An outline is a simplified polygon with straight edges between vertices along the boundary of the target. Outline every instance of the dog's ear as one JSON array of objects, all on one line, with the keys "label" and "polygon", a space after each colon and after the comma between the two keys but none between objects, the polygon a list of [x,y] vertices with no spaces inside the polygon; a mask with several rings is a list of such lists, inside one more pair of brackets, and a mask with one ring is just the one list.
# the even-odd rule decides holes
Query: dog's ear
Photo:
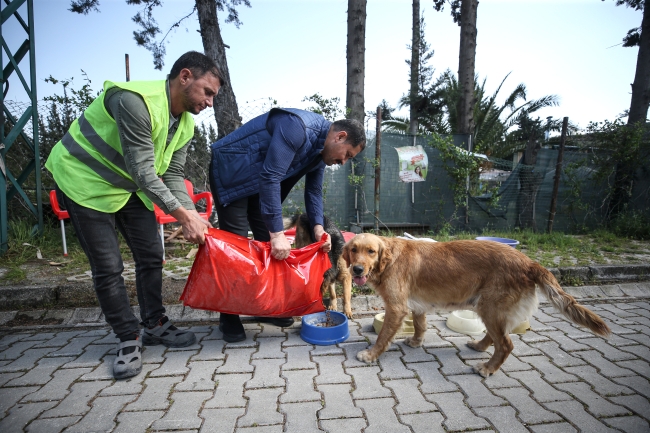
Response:
[{"label": "dog's ear", "polygon": [[341,256],[345,262],[346,263],[346,267],[349,268],[350,266],[349,244],[349,242],[348,241],[343,247],[342,253]]},{"label": "dog's ear", "polygon": [[381,240],[380,243],[379,253],[378,270],[380,273],[384,271],[385,267],[391,263],[393,259],[393,255],[389,243],[384,240]]}]

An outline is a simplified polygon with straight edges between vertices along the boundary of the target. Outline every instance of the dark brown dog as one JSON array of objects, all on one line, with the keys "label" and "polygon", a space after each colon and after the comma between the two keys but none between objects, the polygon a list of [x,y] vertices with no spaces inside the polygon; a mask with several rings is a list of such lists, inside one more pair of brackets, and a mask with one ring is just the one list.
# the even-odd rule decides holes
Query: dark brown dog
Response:
[{"label": "dark brown dog", "polygon": [[432,309],[454,310],[469,309],[475,311],[486,326],[487,334],[481,341],[468,341],[468,346],[478,351],[485,351],[493,342],[495,350],[488,362],[475,365],[474,370],[486,378],[496,372],[514,348],[508,333],[518,324],[530,317],[537,307],[536,286],[553,305],[572,322],[586,327],[596,334],[607,337],[611,331],[599,316],[577,303],[575,299],[564,292],[555,278],[549,271],[512,247],[497,242],[468,240],[438,243],[382,237],[364,233],[356,236],[345,244],[342,256],[350,268],[354,281],[359,285],[368,284],[382,297],[385,304],[385,318],[375,346],[356,354],[360,361],[373,362],[386,350],[402,323],[410,308],[413,312],[414,336],[406,339],[405,343],[412,347],[421,347],[427,326],[425,313]]},{"label": "dark brown dog", "polygon": [[[344,313],[348,318],[352,318],[351,303],[352,278],[345,262],[341,257],[345,241],[343,235],[336,225],[324,215],[324,230],[329,234],[332,246],[328,254],[332,267],[324,273],[324,279],[320,289],[322,295],[329,288],[330,296],[329,310],[337,310],[336,282],[340,281],[343,287]],[[313,231],[310,228],[309,218],[305,213],[284,219],[285,230],[296,226],[295,244],[296,248],[301,248],[315,242]]]}]

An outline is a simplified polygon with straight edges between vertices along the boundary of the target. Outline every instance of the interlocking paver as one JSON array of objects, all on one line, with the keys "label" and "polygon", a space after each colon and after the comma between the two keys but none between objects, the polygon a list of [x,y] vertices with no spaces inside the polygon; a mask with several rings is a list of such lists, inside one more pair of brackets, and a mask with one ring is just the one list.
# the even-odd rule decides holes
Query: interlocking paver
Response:
[{"label": "interlocking paver", "polygon": [[155,346],[143,346],[143,364],[149,363],[162,364],[165,360],[164,353],[166,352],[167,348],[163,345],[159,345]]},{"label": "interlocking paver", "polygon": [[457,355],[459,351],[455,348],[438,348],[434,349],[428,349],[427,351],[435,356],[442,366],[441,368],[441,372],[446,375],[463,374],[472,373],[473,371],[472,366],[465,364]]},{"label": "interlocking paver", "polygon": [[279,401],[282,403],[290,403],[308,401],[321,401],[321,394],[314,389],[314,379],[318,373],[316,369],[310,370],[291,370],[283,371],[282,375],[286,380],[286,392],[281,395]]},{"label": "interlocking paver", "polygon": [[[87,373],[80,377],[80,380],[84,381],[101,380],[110,380],[114,379],[113,372],[113,364],[115,355],[108,355],[103,358],[103,362],[91,372]],[[156,364],[156,368],[160,367]]]},{"label": "interlocking paver", "polygon": [[205,403],[205,408],[221,408],[244,407],[246,406],[246,399],[243,398],[243,391],[244,383],[252,378],[252,374],[249,373],[245,374],[219,374],[215,375],[214,379],[217,384],[217,388],[213,398]]},{"label": "interlocking paver", "polygon": [[490,426],[488,422],[472,413],[465,404],[463,394],[459,392],[454,392],[450,393],[430,394],[425,397],[437,405],[445,416],[444,426],[450,431],[460,431],[472,429],[486,428]]},{"label": "interlocking paver", "polygon": [[180,376],[171,376],[173,377],[147,378],[145,381],[145,390],[139,395],[138,399],[126,406],[125,411],[140,411],[165,410],[170,406],[169,397],[170,391],[174,385],[184,379]]},{"label": "interlocking paver", "polygon": [[285,359],[286,355],[281,351],[282,344],[286,338],[284,337],[268,337],[266,338],[258,338],[257,341],[259,345],[257,352],[258,353],[254,353],[252,359],[275,358]]},{"label": "interlocking paver", "polygon": [[505,372],[524,371],[532,369],[531,365],[521,361],[517,356],[509,355],[506,359],[502,365],[500,369]]},{"label": "interlocking paver", "polygon": [[0,360],[14,360],[18,358],[28,349],[38,344],[38,341],[21,341],[15,343],[1,352],[0,353]]},{"label": "interlocking paver", "polygon": [[366,420],[363,418],[348,418],[344,419],[339,419],[321,420],[320,423],[321,427],[328,433],[361,433],[367,426]]},{"label": "interlocking paver", "polygon": [[402,414],[426,412],[432,412],[437,410],[435,405],[425,400],[422,394],[418,388],[421,383],[416,379],[401,379],[397,380],[390,380],[385,382],[384,385],[392,390],[398,402],[395,411],[398,414]]},{"label": "interlocking paver", "polygon": [[345,353],[342,348],[336,345],[332,345],[322,346],[316,345],[310,352],[312,356],[318,356],[337,355]]},{"label": "interlocking paver", "polygon": [[[462,360],[474,360],[489,359],[494,350],[492,346],[488,348],[488,350],[484,352],[474,350],[466,344],[473,339],[467,336],[461,337],[447,337],[446,340],[451,341],[458,350],[457,356]],[[477,336],[478,339],[482,338],[481,336]]]},{"label": "interlocking paver", "polygon": [[170,376],[179,375],[183,375],[187,373],[189,369],[188,370],[187,364],[190,357],[196,353],[196,351],[167,351],[165,354],[165,360],[158,369],[154,370],[150,373],[150,377]]},{"label": "interlocking paver", "polygon": [[38,403],[31,403],[18,405],[11,409],[8,415],[0,421],[0,431],[8,433],[18,432],[22,432],[26,425],[44,411],[56,405],[56,402],[42,402]]},{"label": "interlocking paver", "polygon": [[531,371],[513,372],[508,374],[512,377],[517,379],[525,386],[532,391],[534,399],[539,402],[548,402],[570,400],[571,396],[563,392],[557,390],[542,379],[539,372],[532,370]]},{"label": "interlocking paver", "polygon": [[140,411],[138,412],[122,412],[117,416],[118,425],[112,433],[126,433],[145,432],[151,425],[155,421],[164,415],[164,411]]},{"label": "interlocking paver", "polygon": [[10,373],[0,373],[0,387],[4,386],[6,383],[25,374],[24,372],[12,372]]},{"label": "interlocking paver", "polygon": [[91,370],[88,368],[82,368],[78,369],[67,369],[59,370],[53,373],[53,378],[44,386],[23,398],[23,401],[39,401],[62,400],[68,395],[71,384],[84,374],[85,374]]},{"label": "interlocking paver", "polygon": [[78,422],[82,418],[79,416],[68,416],[70,417],[65,417],[33,420],[27,427],[26,430],[29,433],[60,433],[66,428]]},{"label": "interlocking paver", "polygon": [[585,361],[596,368],[606,377],[617,377],[635,375],[635,373],[631,370],[623,368],[606,359],[598,352],[594,350],[578,352],[574,355],[581,357]]},{"label": "interlocking paver", "polygon": [[362,400],[358,401],[358,406],[364,410],[368,423],[368,427],[363,431],[366,433],[382,433],[387,432],[406,433],[410,433],[410,429],[405,425],[400,423],[393,408],[396,402],[393,398],[380,398],[378,399]]},{"label": "interlocking paver", "polygon": [[637,357],[632,354],[625,352],[620,349],[608,344],[606,340],[599,338],[589,338],[581,341],[581,342],[590,346],[599,352],[607,359],[614,362],[619,361],[634,359]]},{"label": "interlocking paver", "polygon": [[351,376],[345,373],[342,365],[345,360],[344,356],[335,355],[333,356],[314,356],[313,359],[318,365],[319,374],[316,378],[316,383],[320,384],[347,383],[351,383]]},{"label": "interlocking paver", "polygon": [[557,412],[574,425],[580,426],[580,429],[585,432],[596,433],[612,433],[615,431],[604,424],[585,411],[582,404],[576,401],[565,401],[561,402],[545,403],[545,406],[549,409]]},{"label": "interlocking paver", "polygon": [[189,372],[186,378],[180,383],[176,385],[175,390],[178,391],[201,391],[214,390],[216,385],[212,378],[217,368],[222,365],[222,361],[197,361],[188,363]]},{"label": "interlocking paver", "polygon": [[282,370],[312,369],[316,367],[316,365],[310,358],[310,352],[314,346],[310,345],[304,345],[302,346],[295,346],[283,347],[283,352],[286,353],[286,363],[282,365]]},{"label": "interlocking paver", "polygon": [[630,376],[632,377],[627,377],[613,378],[613,381],[627,386],[633,389],[638,393],[646,397],[646,398],[650,398],[650,381],[638,376]]},{"label": "interlocking paver", "polygon": [[635,342],[643,344],[645,346],[650,347],[650,335],[644,334],[631,334],[626,336],[629,340],[633,340]]},{"label": "interlocking paver", "polygon": [[59,332],[52,338],[46,341],[40,343],[37,347],[62,347],[68,344],[74,337],[83,333],[83,330],[76,330],[72,331],[67,331]]},{"label": "interlocking paver", "polygon": [[73,384],[69,393],[60,403],[57,407],[49,410],[42,415],[41,418],[46,418],[76,415],[85,415],[90,409],[89,402],[94,399],[97,394],[104,388],[112,384],[107,381],[98,381],[96,382],[85,382]]},{"label": "interlocking paver", "polygon": [[152,430],[171,430],[200,428],[203,420],[198,415],[204,401],[208,399],[212,396],[211,392],[201,391],[203,392],[175,392],[170,396],[173,403],[166,415],[162,418],[154,422],[152,426]]},{"label": "interlocking paver", "polygon": [[522,357],[521,360],[530,364],[543,374],[543,377],[547,382],[554,383],[575,381],[579,380],[576,376],[566,373],[551,363],[549,359],[543,356],[532,356],[530,357]]},{"label": "interlocking paver", "polygon": [[294,403],[280,405],[280,411],[286,415],[285,428],[285,433],[322,433],[318,426],[317,412],[321,409],[321,404],[319,400],[318,402],[307,402],[298,404]]},{"label": "interlocking paver", "polygon": [[504,403],[503,399],[492,394],[484,384],[483,384],[481,375],[476,374],[469,375],[464,375],[448,376],[447,379],[459,385],[467,396],[466,403],[472,407],[498,406]]},{"label": "interlocking paver", "polygon": [[437,412],[432,413],[412,414],[399,415],[401,422],[407,425],[410,425],[415,433],[445,433],[445,430],[442,425],[444,419],[441,413]]},{"label": "interlocking paver", "polygon": [[427,352],[426,352],[424,347],[422,346],[415,348],[406,345],[402,340],[396,344],[400,347],[404,354],[402,357],[403,362],[406,363],[425,362],[435,360],[434,356]]},{"label": "interlocking paver", "polygon": [[112,431],[115,426],[115,419],[123,407],[128,403],[136,398],[135,394],[128,396],[121,396],[99,397],[92,402],[92,408],[83,418],[80,422],[66,429],[64,433],[74,433],[103,432]]},{"label": "interlocking paver", "polygon": [[17,386],[40,385],[44,385],[52,379],[52,374],[62,365],[72,360],[74,358],[42,358],[38,361],[38,365],[19,378],[13,379],[12,381],[8,382],[6,386]]},{"label": "interlocking paver", "polygon": [[650,414],[650,403],[647,398],[645,398],[639,395],[631,395],[625,396],[611,397],[609,400],[618,405],[624,406],[639,415],[647,418]]},{"label": "interlocking paver", "polygon": [[[496,394],[504,398],[517,410],[519,419],[525,423],[530,424],[535,424],[561,421],[562,419],[558,415],[543,408],[540,404],[530,397],[528,390],[519,386],[518,388],[507,388],[494,390]],[[491,421],[493,420],[488,417]]]},{"label": "interlocking paver", "polygon": [[286,341],[284,341],[282,345],[283,347],[300,346],[308,346],[313,349],[313,345],[304,341],[300,336],[300,329],[288,328],[290,329],[286,329],[286,333],[287,337]]},{"label": "interlocking paver", "polygon": [[73,339],[65,346],[55,351],[51,352],[48,356],[63,356],[67,357],[72,356],[77,356],[81,355],[84,351],[85,347],[93,341],[99,338],[95,336],[86,337],[78,336]]},{"label": "interlocking paver", "polygon": [[101,359],[110,351],[115,349],[116,345],[93,345],[87,345],[82,355],[64,365],[63,368],[95,367],[101,364]]},{"label": "interlocking paver", "polygon": [[207,336],[202,339],[200,343],[201,349],[198,354],[192,356],[191,361],[201,361],[224,360],[226,355],[222,352],[225,344],[225,340],[210,339],[206,340]]},{"label": "interlocking paver", "polygon": [[199,415],[204,419],[200,432],[203,433],[228,432],[235,432],[235,426],[238,418],[244,414],[245,410],[244,408],[231,408],[209,409],[204,408]]},{"label": "interlocking paver", "polygon": [[415,373],[411,370],[407,369],[402,359],[402,351],[393,351],[391,352],[386,352],[381,355],[377,361],[381,369],[380,376],[384,380],[408,378],[415,378]]},{"label": "interlocking paver", "polygon": [[111,386],[104,388],[100,394],[100,396],[125,395],[131,395],[140,394],[142,391],[144,386],[144,382],[149,372],[158,367],[158,365],[152,364],[143,364],[143,369],[139,375],[132,377],[127,380],[116,380]]},{"label": "interlocking paver", "polygon": [[594,390],[596,392],[602,396],[629,395],[634,393],[632,390],[624,386],[619,385],[611,381],[598,373],[594,367],[588,366],[581,366],[577,367],[569,367],[564,370],[579,377],[589,384]]},{"label": "interlocking paver", "polygon": [[0,388],[0,416],[2,416],[8,409],[12,407],[26,395],[27,395],[38,390],[40,387],[18,387],[14,388]]},{"label": "interlocking paver", "polygon": [[1,367],[0,368],[0,372],[11,372],[32,369],[39,360],[54,350],[56,348],[32,348],[24,351],[20,357],[14,360],[10,363]]},{"label": "interlocking paver", "polygon": [[547,342],[536,343],[531,346],[539,349],[551,359],[554,364],[560,367],[564,367],[580,365],[584,365],[585,361],[580,358],[573,356],[559,347],[558,343],[552,341]]},{"label": "interlocking paver", "polygon": [[645,377],[650,379],[650,364],[647,362],[639,359],[635,359],[637,360],[623,361],[616,363],[620,366],[636,372],[637,374]]},{"label": "interlocking paver", "polygon": [[[527,330],[525,334],[517,335],[517,339],[527,344],[545,341],[549,341],[549,338],[541,333],[539,334],[531,330]],[[511,334],[511,340],[515,341],[514,335]]]},{"label": "interlocking paver", "polygon": [[576,382],[572,383],[564,383],[555,385],[557,388],[570,393],[578,400],[587,405],[589,412],[597,417],[623,415],[630,413],[627,409],[621,406],[613,404],[608,401],[591,390],[591,388],[589,384],[582,382]]},{"label": "interlocking paver", "polygon": [[516,418],[515,410],[510,407],[492,407],[490,408],[478,408],[475,410],[477,414],[489,420],[493,424],[497,431],[512,433],[527,433],[528,429]]},{"label": "interlocking paver", "polygon": [[635,345],[631,346],[621,347],[621,350],[623,350],[627,352],[632,353],[643,359],[650,359],[650,348],[646,346],[642,345]]},{"label": "interlocking paver", "polygon": [[252,379],[246,383],[246,389],[273,387],[285,387],[285,380],[280,376],[281,366],[285,363],[285,359],[258,359],[251,361],[255,369]]},{"label": "interlocking paver", "polygon": [[[510,355],[519,357],[522,356],[530,356],[539,355],[541,354],[540,350],[528,345],[534,341],[529,341],[525,342],[522,340],[522,336],[513,334],[509,336],[514,346],[513,350]],[[533,342],[537,342],[548,341],[548,339],[542,340],[536,339],[537,340]]]},{"label": "interlocking paver", "polygon": [[274,337],[283,337],[283,339],[286,339],[286,333],[282,328],[269,323],[264,323],[260,325],[262,329],[257,335],[257,338]]},{"label": "interlocking paver", "polygon": [[266,425],[279,424],[283,423],[284,419],[283,415],[278,410],[278,396],[285,391],[281,388],[269,388],[265,389],[246,390],[244,394],[249,400],[247,413],[238,420],[237,427],[249,427],[259,425]]},{"label": "interlocking paver", "polygon": [[561,423],[544,424],[529,426],[532,432],[537,433],[574,433],[578,431],[568,423],[563,422]]},{"label": "interlocking paver", "polygon": [[650,426],[648,422],[636,416],[629,416],[627,417],[607,418],[602,420],[607,424],[624,432],[629,433],[646,432],[650,431]]},{"label": "interlocking paver", "polygon": [[362,367],[367,365],[364,361],[359,361],[356,357],[357,353],[363,350],[365,350],[369,347],[368,343],[364,341],[365,342],[345,343],[339,345],[345,351],[346,359],[343,364],[344,368],[357,367]]},{"label": "interlocking paver", "polygon": [[[325,407],[319,412],[319,419],[330,419],[342,417],[354,418],[364,416],[359,408],[355,407],[350,394],[351,389],[351,385],[347,384],[320,384],[317,389],[324,394]],[[360,402],[365,400],[358,400]]]},{"label": "interlocking paver", "polygon": [[352,393],[352,395],[355,400],[362,399],[386,397],[391,397],[391,393],[389,389],[384,387],[380,381],[379,376],[380,368],[376,366],[366,366],[364,367],[352,368],[346,369],[346,372],[354,378],[355,389]]},{"label": "interlocking paver", "polygon": [[420,388],[422,393],[447,392],[457,391],[458,389],[457,385],[449,381],[439,372],[440,368],[440,363],[433,361],[430,362],[407,364],[407,368],[415,371],[421,383]]},{"label": "interlocking paver", "polygon": [[494,389],[507,388],[516,387],[520,386],[520,383],[514,379],[506,375],[502,369],[498,369],[494,374],[483,380],[484,385],[489,389],[493,390]]},{"label": "interlocking paver", "polygon": [[217,373],[242,373],[253,372],[254,366],[250,364],[251,355],[257,350],[254,348],[240,348],[238,349],[225,349],[226,359],[224,364],[217,369]]}]

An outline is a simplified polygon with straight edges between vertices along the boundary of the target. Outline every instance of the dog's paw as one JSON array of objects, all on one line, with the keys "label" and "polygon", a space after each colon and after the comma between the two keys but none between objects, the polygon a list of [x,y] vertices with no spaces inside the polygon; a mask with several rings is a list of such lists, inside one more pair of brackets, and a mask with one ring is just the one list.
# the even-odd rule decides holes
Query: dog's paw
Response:
[{"label": "dog's paw", "polygon": [[337,299],[333,298],[335,299],[330,298],[329,309],[333,311],[337,311],[338,308],[337,303]]},{"label": "dog's paw", "polygon": [[471,340],[466,343],[468,347],[469,347],[474,350],[478,351],[483,352],[487,350],[487,348],[483,348],[480,340]]},{"label": "dog's paw", "polygon": [[423,342],[423,339],[417,339],[414,337],[407,337],[404,341],[405,344],[411,347],[416,348],[422,346]]},{"label": "dog's paw", "polygon": [[352,319],[353,318],[352,311],[348,308],[346,308],[344,312],[344,313],[348,319]]},{"label": "dog's paw", "polygon": [[475,372],[486,378],[493,374],[494,372],[490,370],[487,366],[487,363],[477,363],[473,368],[474,372]]},{"label": "dog's paw", "polygon": [[370,363],[375,362],[376,358],[372,356],[370,350],[365,350],[358,352],[356,356],[358,360],[366,363]]}]

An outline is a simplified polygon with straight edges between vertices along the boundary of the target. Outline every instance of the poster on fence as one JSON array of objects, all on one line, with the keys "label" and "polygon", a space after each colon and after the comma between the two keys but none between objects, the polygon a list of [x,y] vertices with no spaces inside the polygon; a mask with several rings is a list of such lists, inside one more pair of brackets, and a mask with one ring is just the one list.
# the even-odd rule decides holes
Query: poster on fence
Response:
[{"label": "poster on fence", "polygon": [[394,149],[398,152],[399,168],[399,180],[402,182],[418,182],[425,181],[428,169],[428,158],[425,151],[421,145],[415,146],[407,146]]}]

